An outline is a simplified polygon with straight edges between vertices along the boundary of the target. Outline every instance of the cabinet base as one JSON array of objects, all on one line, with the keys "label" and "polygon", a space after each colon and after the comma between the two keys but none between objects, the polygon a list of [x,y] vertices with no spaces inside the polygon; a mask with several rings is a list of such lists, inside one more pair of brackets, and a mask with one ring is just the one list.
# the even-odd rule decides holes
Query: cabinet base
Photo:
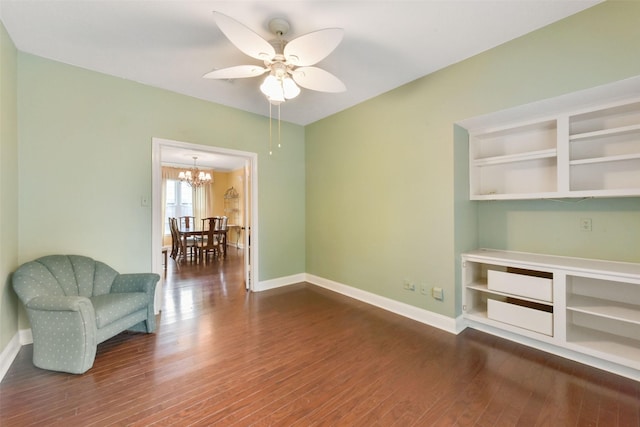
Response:
[{"label": "cabinet base", "polygon": [[513,333],[465,318],[464,325],[467,328],[471,328],[480,331],[530,347],[544,351],[553,355],[557,356],[599,369],[632,379],[636,381],[640,381],[640,370],[635,369],[604,360],[582,353],[570,350],[566,348],[557,346],[547,342],[540,341],[518,334]]}]

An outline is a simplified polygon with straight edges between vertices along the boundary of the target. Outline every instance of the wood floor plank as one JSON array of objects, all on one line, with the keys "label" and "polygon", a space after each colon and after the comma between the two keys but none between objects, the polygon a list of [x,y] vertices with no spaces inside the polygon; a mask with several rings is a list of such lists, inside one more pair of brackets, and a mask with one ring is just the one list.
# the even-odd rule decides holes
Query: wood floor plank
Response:
[{"label": "wood floor plank", "polygon": [[640,426],[640,383],[629,380],[477,331],[467,330],[456,336],[314,286],[304,283],[258,293],[244,291],[241,250],[230,248],[228,258],[203,265],[169,261],[164,290],[164,303],[155,334],[123,333],[99,345],[94,367],[82,376],[40,370],[31,364],[32,346],[23,346],[0,385],[0,426],[185,426],[424,426]]}]

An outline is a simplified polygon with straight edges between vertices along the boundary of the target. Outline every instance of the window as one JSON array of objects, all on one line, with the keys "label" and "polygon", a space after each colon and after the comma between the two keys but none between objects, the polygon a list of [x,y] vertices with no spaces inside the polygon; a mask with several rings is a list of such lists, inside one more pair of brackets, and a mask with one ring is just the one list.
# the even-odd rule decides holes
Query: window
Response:
[{"label": "window", "polygon": [[187,183],[175,180],[166,180],[166,199],[164,228],[166,236],[170,234],[168,218],[170,217],[193,216],[193,209],[192,198],[193,194],[192,189]]}]

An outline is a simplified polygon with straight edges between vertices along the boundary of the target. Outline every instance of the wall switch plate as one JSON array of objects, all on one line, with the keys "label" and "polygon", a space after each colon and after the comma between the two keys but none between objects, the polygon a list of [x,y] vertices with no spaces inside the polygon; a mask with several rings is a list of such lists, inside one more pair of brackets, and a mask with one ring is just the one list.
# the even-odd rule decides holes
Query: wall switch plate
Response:
[{"label": "wall switch plate", "polygon": [[404,282],[403,287],[405,290],[414,291],[415,291],[415,284],[410,281],[407,279],[405,279]]}]

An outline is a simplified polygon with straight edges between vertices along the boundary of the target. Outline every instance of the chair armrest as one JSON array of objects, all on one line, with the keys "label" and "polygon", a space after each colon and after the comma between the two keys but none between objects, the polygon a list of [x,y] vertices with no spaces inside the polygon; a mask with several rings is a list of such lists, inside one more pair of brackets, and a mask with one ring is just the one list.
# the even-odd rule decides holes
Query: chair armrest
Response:
[{"label": "chair armrest", "polygon": [[143,292],[149,295],[153,295],[155,291],[155,287],[160,278],[159,274],[151,273],[132,273],[128,274],[119,274],[115,279],[112,285],[110,293],[142,292]]},{"label": "chair armrest", "polygon": [[91,302],[88,298],[79,296],[41,296],[30,299],[26,306],[27,309],[42,311],[63,311],[80,312],[89,309],[93,310],[93,306]]},{"label": "chair armrest", "polygon": [[143,331],[149,333],[155,332],[155,290],[157,282],[160,280],[160,275],[153,273],[130,273],[128,274],[119,274],[115,279],[112,285],[110,293],[142,292],[146,294],[148,300],[147,313],[147,320],[133,327],[128,330]]},{"label": "chair armrest", "polygon": [[95,357],[97,345],[96,339],[97,331],[95,312],[92,302],[88,298],[79,296],[37,296],[27,302],[26,307],[31,327],[33,339],[33,362],[35,366],[46,369],[80,374],[86,372],[93,364]]}]

